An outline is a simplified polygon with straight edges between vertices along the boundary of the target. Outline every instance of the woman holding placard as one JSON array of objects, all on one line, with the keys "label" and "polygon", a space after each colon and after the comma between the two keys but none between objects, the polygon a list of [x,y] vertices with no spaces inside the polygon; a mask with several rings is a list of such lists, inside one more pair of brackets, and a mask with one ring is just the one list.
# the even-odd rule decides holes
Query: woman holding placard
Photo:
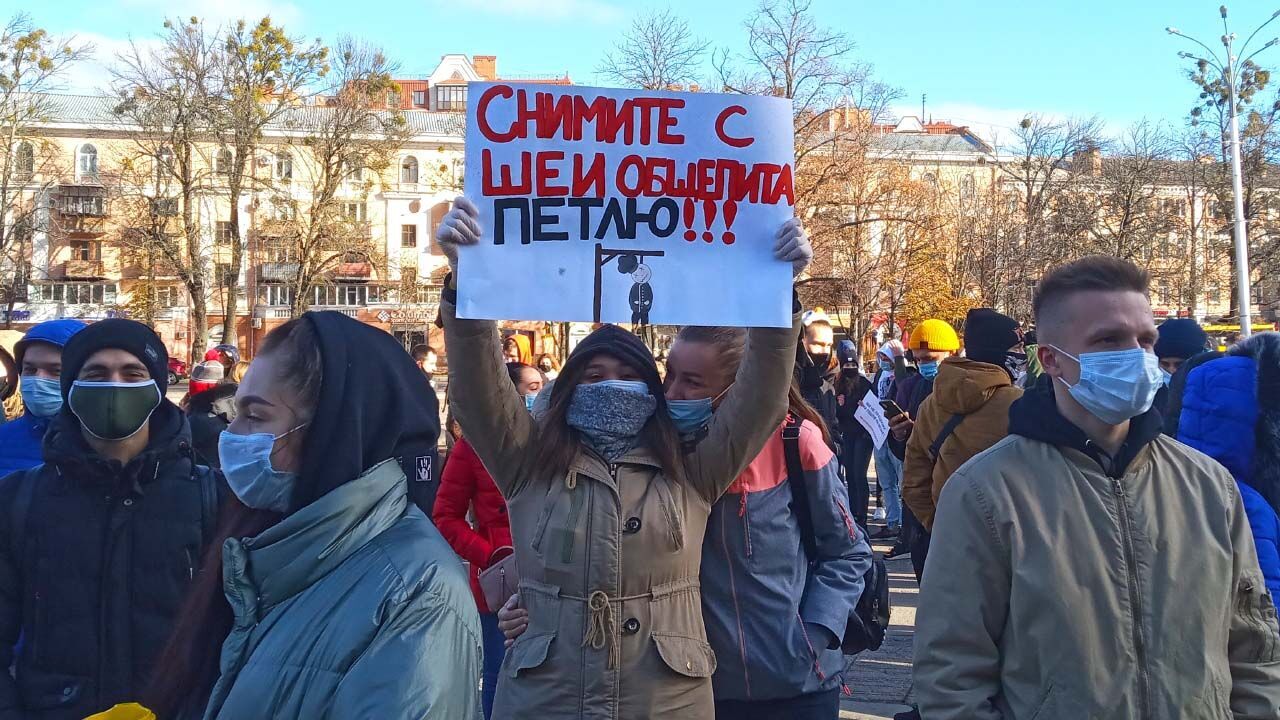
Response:
[{"label": "woman holding placard", "polygon": [[[467,437],[507,498],[523,603],[529,614],[529,630],[508,650],[492,717],[577,718],[602,715],[623,719],[664,717],[713,718],[711,676],[717,665],[703,626],[699,579],[703,537],[712,505],[759,452],[785,416],[798,328],[751,329],[735,385],[726,393],[700,444],[683,454],[652,355],[634,334],[608,324],[579,342],[557,378],[547,411],[534,420],[506,378],[495,323],[455,317],[456,284],[444,292],[442,311],[449,350],[452,408]],[[436,235],[455,270],[458,245],[475,244],[481,234],[474,204],[460,197]],[[813,251],[794,219],[779,229],[776,256],[802,271]]]}]

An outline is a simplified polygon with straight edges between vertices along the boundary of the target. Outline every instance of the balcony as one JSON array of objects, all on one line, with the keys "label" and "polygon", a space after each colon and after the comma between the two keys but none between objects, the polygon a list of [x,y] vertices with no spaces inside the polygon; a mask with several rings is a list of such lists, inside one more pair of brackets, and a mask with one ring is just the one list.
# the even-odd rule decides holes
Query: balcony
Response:
[{"label": "balcony", "polygon": [[104,270],[102,261],[98,260],[82,260],[75,259],[66,261],[63,272],[63,277],[69,279],[94,279],[104,277]]},{"label": "balcony", "polygon": [[99,194],[73,194],[60,196],[56,202],[56,208],[59,214],[65,217],[75,217],[80,216],[101,218],[106,216],[106,198]]},{"label": "balcony", "polygon": [[71,215],[63,213],[59,218],[58,226],[65,235],[75,237],[98,236],[105,234],[105,217],[94,215]]},{"label": "balcony", "polygon": [[267,282],[287,282],[296,276],[299,269],[299,263],[293,262],[267,262],[258,265],[258,273],[260,281]]},{"label": "balcony", "polygon": [[334,279],[352,281],[368,280],[372,273],[372,267],[370,263],[362,261],[360,262],[344,262],[338,264],[333,274]]}]

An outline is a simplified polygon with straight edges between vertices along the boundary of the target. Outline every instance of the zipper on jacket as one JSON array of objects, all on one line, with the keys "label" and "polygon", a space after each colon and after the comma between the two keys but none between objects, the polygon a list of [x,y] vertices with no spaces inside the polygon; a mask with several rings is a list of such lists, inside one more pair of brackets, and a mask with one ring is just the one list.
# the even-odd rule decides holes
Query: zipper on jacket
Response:
[{"label": "zipper on jacket", "polygon": [[[583,585],[583,597],[587,597],[591,594],[590,583],[591,559],[590,555],[591,545],[592,512],[587,512],[584,540],[584,562]],[[581,718],[585,714],[587,663],[587,657],[588,647],[584,645],[580,650],[580,667],[579,688],[584,691],[580,693],[578,715]],[[588,496],[586,504],[590,505],[595,483],[586,483]],[[584,604],[584,620],[586,620],[586,609]],[[583,633],[585,638],[586,628],[584,623]]]},{"label": "zipper on jacket", "polygon": [[[736,586],[733,559],[729,552],[729,548],[725,535],[728,519],[722,516],[720,527],[721,543],[729,578],[730,593],[733,600],[735,621],[737,625],[739,649],[743,672],[744,686],[748,700],[752,700],[750,673],[747,659],[745,634]],[[728,509],[726,505],[722,505],[720,511],[723,516],[728,515]],[[745,500],[745,490],[742,496]]]},{"label": "zipper on jacket", "polygon": [[1143,616],[1136,569],[1136,551],[1133,544],[1131,523],[1123,484],[1119,478],[1113,478],[1113,487],[1117,498],[1128,580],[1128,589],[1133,616],[1133,636],[1138,665],[1139,678],[1139,700],[1142,718],[1150,717],[1148,706],[1150,682],[1143,628]]}]

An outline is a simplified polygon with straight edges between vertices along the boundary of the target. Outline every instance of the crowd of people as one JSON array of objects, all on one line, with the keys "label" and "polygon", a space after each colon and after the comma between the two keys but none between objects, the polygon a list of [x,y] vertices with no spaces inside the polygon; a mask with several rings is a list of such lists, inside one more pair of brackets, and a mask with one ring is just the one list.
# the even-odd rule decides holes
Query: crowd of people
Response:
[{"label": "crowd of people", "polygon": [[[167,350],[149,327],[125,319],[37,324],[15,348],[25,413],[0,429],[0,661],[0,719],[78,720],[92,716],[192,720],[275,718],[681,718],[834,720],[847,687],[846,654],[877,647],[884,630],[884,570],[869,541],[892,541],[889,558],[910,556],[920,590],[914,668],[917,707],[903,718],[1280,718],[1280,636],[1274,600],[1280,586],[1280,334],[1263,333],[1216,352],[1193,320],[1152,321],[1146,273],[1124,260],[1095,256],[1052,269],[1036,285],[1034,331],[989,307],[970,310],[961,328],[930,318],[877,348],[870,367],[826,315],[794,303],[792,328],[683,327],[662,366],[634,333],[606,324],[578,343],[563,365],[514,336],[503,343],[495,323],[456,317],[457,250],[479,239],[478,212],[460,197],[436,237],[453,270],[440,306],[449,376],[448,456],[440,463],[435,348],[404,349],[389,335],[338,313],[310,312],[272,331],[250,364],[229,345],[210,350],[180,404],[168,401]],[[813,251],[796,221],[778,228],[775,257],[802,273]],[[868,409],[885,416],[887,436],[864,422]]]}]

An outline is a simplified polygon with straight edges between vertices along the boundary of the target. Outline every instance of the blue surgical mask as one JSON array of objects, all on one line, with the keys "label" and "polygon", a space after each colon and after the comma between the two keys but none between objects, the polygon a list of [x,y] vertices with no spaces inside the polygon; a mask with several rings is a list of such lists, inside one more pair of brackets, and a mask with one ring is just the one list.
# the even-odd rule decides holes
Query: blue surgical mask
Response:
[{"label": "blue surgical mask", "polygon": [[894,362],[890,360],[883,358],[879,358],[878,362],[880,369],[886,372],[892,371],[894,368]]},{"label": "blue surgical mask", "polygon": [[692,435],[702,429],[709,421],[713,413],[713,398],[708,398],[693,400],[668,400],[667,404],[670,416],[679,434],[684,435]]},{"label": "blue surgical mask", "polygon": [[63,404],[60,382],[58,379],[45,378],[32,375],[22,375],[20,379],[20,390],[23,403],[27,410],[37,418],[46,419],[51,418],[59,412]]},{"label": "blue surgical mask", "polygon": [[535,403],[537,399],[538,395],[537,393],[532,393],[524,395],[525,404],[528,411],[532,412]]},{"label": "blue surgical mask", "polygon": [[1161,369],[1162,381],[1163,386],[1168,387],[1171,385],[1172,375],[1165,370]]},{"label": "blue surgical mask", "polygon": [[646,395],[651,395],[650,389],[647,383],[640,381],[616,380],[604,380],[592,384],[598,387],[608,387]]},{"label": "blue surgical mask", "polygon": [[305,423],[277,436],[267,433],[256,433],[244,435],[224,431],[219,437],[218,451],[222,471],[230,488],[245,506],[261,510],[269,510],[282,513],[289,510],[291,498],[298,479],[296,474],[275,470],[271,464],[271,456],[276,442],[303,427]]},{"label": "blue surgical mask", "polygon": [[938,370],[938,361],[927,361],[918,363],[918,368],[921,375],[926,379],[933,380],[937,374]]},{"label": "blue surgical mask", "polygon": [[1077,358],[1052,345],[1047,346],[1080,364],[1080,380],[1072,385],[1058,378],[1081,406],[1108,425],[1118,425],[1149,410],[1162,381],[1158,358],[1140,347],[1127,350],[1083,353]]}]

